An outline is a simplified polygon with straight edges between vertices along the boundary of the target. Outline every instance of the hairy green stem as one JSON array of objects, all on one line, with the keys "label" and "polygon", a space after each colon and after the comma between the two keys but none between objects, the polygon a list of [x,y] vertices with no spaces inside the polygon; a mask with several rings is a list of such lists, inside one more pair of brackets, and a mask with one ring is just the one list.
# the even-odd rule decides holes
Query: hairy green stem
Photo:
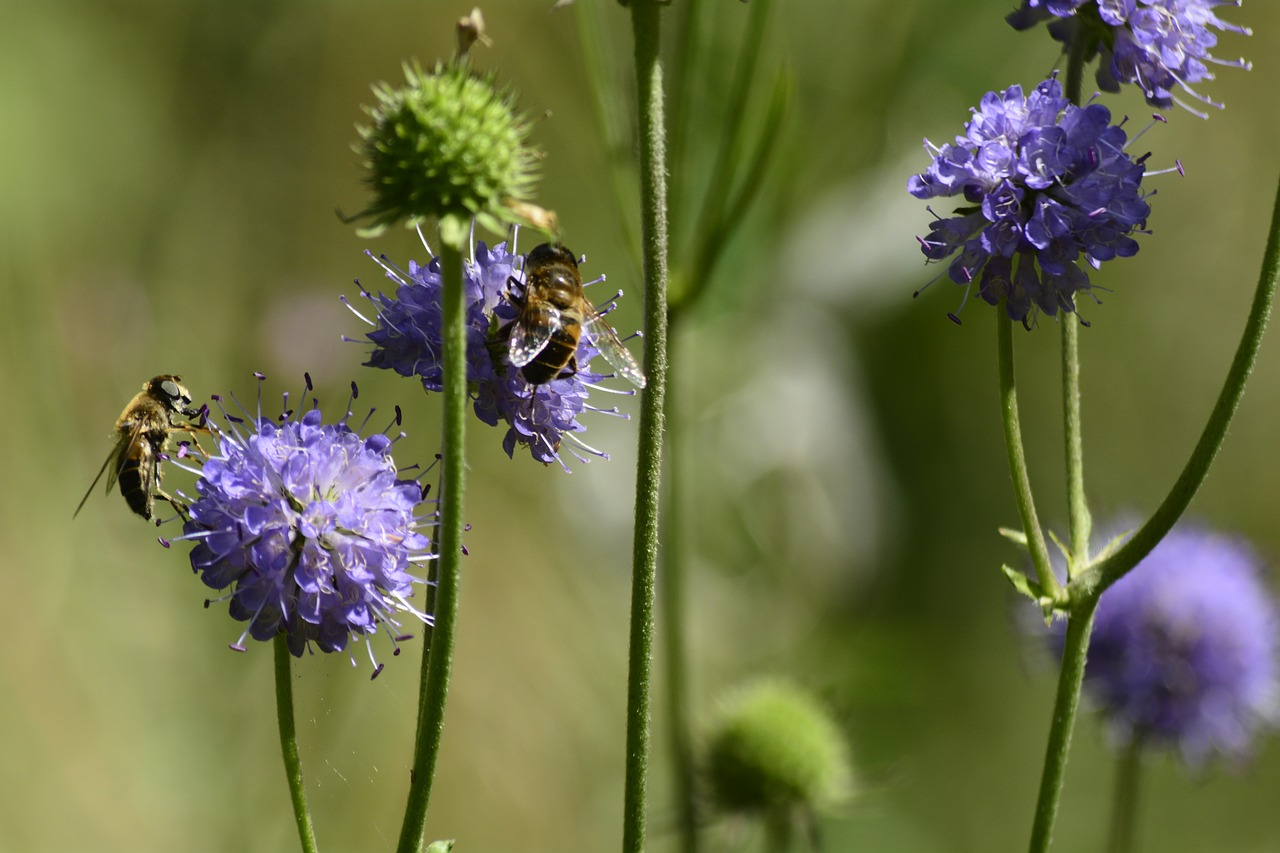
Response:
[{"label": "hairy green stem", "polygon": [[1065,770],[1075,718],[1078,710],[1088,648],[1098,601],[1097,595],[1077,601],[1068,620],[1055,703],[1029,849],[1033,853],[1044,853],[1049,847],[1065,776]]},{"label": "hairy green stem", "polygon": [[1069,539],[1071,558],[1070,573],[1088,564],[1091,519],[1086,500],[1084,487],[1080,387],[1080,366],[1078,344],[1080,322],[1075,312],[1061,316],[1062,338],[1062,388],[1068,507]]},{"label": "hairy green stem", "polygon": [[399,853],[414,853],[422,849],[428,804],[440,744],[453,655],[461,563],[465,480],[465,455],[464,450],[467,398],[466,373],[466,323],[462,255],[456,247],[444,244],[439,254],[444,288],[442,311],[444,423],[438,540],[437,580],[429,649],[424,651],[420,682],[418,723],[408,799],[397,849]]},{"label": "hairy green stem", "polygon": [[300,841],[303,853],[315,853],[317,847],[313,825],[307,804],[303,775],[297,742],[293,704],[291,673],[291,654],[287,644],[286,633],[277,633],[274,643],[275,680],[278,724],[284,765]]},{"label": "hairy green stem", "polygon": [[1039,523],[1030,484],[1021,434],[1015,379],[1012,333],[1012,322],[1006,310],[1006,300],[1002,298],[997,309],[998,353],[1001,407],[1005,441],[1016,500],[1024,533],[1039,583],[1045,595],[1058,599],[1062,588],[1052,571],[1045,538]]},{"label": "hairy green stem", "polygon": [[[1073,564],[1068,566],[1069,572],[1088,564],[1091,520],[1085,496],[1083,468],[1083,450],[1080,387],[1080,365],[1078,347],[1080,320],[1076,313],[1062,313],[1060,322],[1062,329],[1062,386],[1068,507],[1069,543]],[[1087,46],[1084,39],[1075,39],[1068,54],[1066,92],[1069,101],[1078,106],[1080,102],[1084,62]]]},{"label": "hairy green stem", "polygon": [[634,52],[637,85],[644,296],[644,351],[648,385],[642,394],[638,441],[628,684],[623,853],[638,853],[644,848],[645,834],[647,773],[650,744],[649,728],[654,606],[665,399],[668,364],[667,357],[667,197],[665,163],[665,122],[663,98],[663,68],[660,51],[660,8],[656,0],[632,0],[630,6],[635,45]]},{"label": "hairy green stem", "polygon": [[1143,738],[1136,733],[1120,755],[1113,798],[1111,822],[1107,851],[1111,853],[1127,853],[1134,849],[1134,844],[1143,748]]},{"label": "hairy green stem", "polygon": [[1080,576],[1080,584],[1083,589],[1106,589],[1141,561],[1169,531],[1185,510],[1202,483],[1225,438],[1228,427],[1238,407],[1256,359],[1269,318],[1280,273],[1280,186],[1278,186],[1263,263],[1247,321],[1226,379],[1199,440],[1183,470],[1167,496],[1149,520],[1122,546]]}]

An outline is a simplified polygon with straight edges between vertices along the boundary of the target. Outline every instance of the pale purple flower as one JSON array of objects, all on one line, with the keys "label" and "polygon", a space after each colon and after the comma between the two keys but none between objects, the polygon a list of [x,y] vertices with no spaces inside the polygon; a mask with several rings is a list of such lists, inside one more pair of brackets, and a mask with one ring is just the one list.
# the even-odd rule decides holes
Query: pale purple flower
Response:
[{"label": "pale purple flower", "polygon": [[351,641],[385,630],[395,642],[409,638],[398,631],[402,613],[417,621],[431,621],[409,601],[422,581],[413,568],[431,558],[417,513],[424,494],[418,481],[401,478],[391,454],[392,439],[379,432],[364,436],[347,424],[350,412],[334,423],[325,423],[317,402],[300,414],[286,408],[286,412],[273,420],[259,412],[241,417],[222,410],[226,427],[209,422],[218,446],[200,467],[195,499],[180,539],[193,542],[190,564],[208,587],[225,593],[232,618],[249,623],[233,649],[243,650],[246,637],[267,641],[283,632],[295,657],[312,646],[324,652],[343,652]]},{"label": "pale purple flower", "polygon": [[[1277,613],[1275,601],[1263,582],[1263,567],[1255,551],[1243,540],[1185,524],[1171,532],[1140,564],[1101,595],[1086,666],[1085,689],[1123,743],[1140,737],[1144,743],[1175,747],[1192,766],[1201,766],[1215,754],[1237,759],[1246,755],[1256,729],[1274,720],[1277,696]],[[1056,623],[1055,646],[1061,650],[1062,623]]]},{"label": "pale purple flower", "polygon": [[[467,377],[476,417],[490,426],[507,425],[502,447],[512,457],[517,446],[526,447],[533,458],[548,465],[554,461],[568,470],[560,451],[565,450],[584,462],[584,453],[608,459],[608,454],[583,442],[577,435],[587,430],[578,417],[589,410],[628,418],[615,407],[604,410],[588,403],[589,391],[613,374],[595,372],[589,364],[599,352],[584,334],[576,353],[577,373],[532,386],[521,375],[520,369],[506,362],[502,344],[494,339],[498,329],[516,320],[516,310],[508,298],[509,288],[523,284],[524,257],[509,253],[506,241],[491,247],[480,241],[464,264],[467,311]],[[365,365],[392,370],[404,376],[418,376],[427,391],[440,391],[442,372],[441,304],[443,289],[439,260],[433,259],[426,266],[410,261],[406,272],[383,257],[375,259],[396,286],[394,295],[361,292],[372,303],[377,317],[365,321],[376,328],[366,336],[375,346]]]},{"label": "pale purple flower", "polygon": [[1097,103],[1076,108],[1063,97],[1059,82],[1051,77],[1026,96],[1020,86],[986,94],[954,144],[925,147],[935,158],[925,172],[909,178],[907,190],[918,199],[961,196],[964,202],[948,219],[936,214],[930,233],[919,241],[927,261],[950,260],[947,275],[968,290],[976,281],[981,297],[994,306],[1004,297],[1008,315],[1030,327],[1038,310],[1053,316],[1060,310],[1074,313],[1076,293],[1090,290],[1090,279],[1078,262],[1082,259],[1095,269],[1111,258],[1132,256],[1140,247],[1130,234],[1144,229],[1150,209],[1141,187],[1146,158],[1133,159],[1126,153],[1127,135],[1120,125],[1111,125],[1111,111]]},{"label": "pale purple flower", "polygon": [[1085,40],[1085,61],[1102,54],[1097,74],[1098,85],[1105,91],[1118,91],[1119,83],[1138,84],[1150,104],[1164,108],[1176,103],[1196,115],[1205,115],[1173,96],[1174,89],[1180,89],[1196,100],[1212,106],[1222,107],[1192,88],[1192,84],[1213,79],[1210,64],[1246,68],[1251,65],[1242,59],[1223,61],[1208,52],[1217,45],[1217,35],[1209,28],[1249,35],[1251,30],[1220,20],[1213,9],[1223,5],[1240,6],[1239,0],[1023,0],[1023,5],[1007,17],[1010,25],[1022,30],[1048,19],[1050,34],[1068,50],[1078,40]]}]

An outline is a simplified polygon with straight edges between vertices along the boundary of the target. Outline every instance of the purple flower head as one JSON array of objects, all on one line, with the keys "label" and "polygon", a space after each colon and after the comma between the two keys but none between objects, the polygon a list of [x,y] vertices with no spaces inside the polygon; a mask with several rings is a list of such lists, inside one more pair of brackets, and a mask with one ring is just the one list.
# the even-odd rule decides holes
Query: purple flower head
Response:
[{"label": "purple flower head", "polygon": [[1142,89],[1149,104],[1166,109],[1174,103],[1203,118],[1205,114],[1174,97],[1173,90],[1178,87],[1199,102],[1217,107],[1223,106],[1192,90],[1191,84],[1214,78],[1207,65],[1212,64],[1251,68],[1245,60],[1220,61],[1208,52],[1217,45],[1217,36],[1209,28],[1251,35],[1251,30],[1222,21],[1212,10],[1223,5],[1240,6],[1239,0],[1023,0],[1023,6],[1008,16],[1009,23],[1020,31],[1049,19],[1049,32],[1068,49],[1078,40],[1084,39],[1086,61],[1100,52],[1101,60],[1097,74],[1098,85],[1105,91],[1118,91],[1120,83],[1135,83]]},{"label": "purple flower head", "polygon": [[[555,462],[569,470],[561,456],[562,448],[584,462],[584,453],[608,459],[608,454],[589,446],[576,435],[587,430],[578,417],[588,411],[630,417],[615,408],[603,409],[588,404],[589,388],[627,394],[634,392],[604,389],[599,383],[613,375],[593,370],[590,363],[600,351],[584,333],[575,354],[577,371],[541,384],[531,385],[505,357],[506,342],[498,334],[515,320],[519,312],[510,298],[513,288],[524,288],[524,257],[509,253],[506,241],[491,247],[479,241],[464,266],[467,308],[467,377],[476,416],[488,425],[508,424],[502,447],[512,457],[517,446],[526,447],[533,458],[545,464]],[[424,266],[410,260],[408,272],[396,267],[383,257],[375,259],[397,287],[394,295],[362,293],[373,304],[377,319],[365,321],[376,328],[366,336],[375,345],[366,366],[390,369],[402,375],[419,377],[427,391],[442,391],[441,305],[443,284],[438,259]]]},{"label": "purple flower head", "polygon": [[325,652],[343,652],[352,638],[366,638],[382,627],[398,642],[399,613],[427,623],[430,618],[410,604],[414,584],[423,581],[410,572],[412,565],[432,558],[415,512],[424,495],[418,481],[400,478],[390,451],[393,440],[378,432],[364,437],[346,423],[351,412],[335,423],[324,423],[318,404],[298,416],[286,407],[277,420],[258,414],[243,418],[222,410],[226,428],[209,423],[219,445],[200,468],[195,499],[181,539],[192,541],[191,566],[209,588],[225,591],[232,617],[249,625],[232,649],[243,650],[245,637],[266,641],[283,632],[295,657],[313,645]]},{"label": "purple flower head", "polygon": [[[1215,753],[1234,759],[1245,756],[1255,729],[1274,718],[1277,695],[1277,613],[1275,603],[1262,582],[1259,558],[1244,541],[1185,524],[1171,532],[1139,565],[1103,594],[1097,611],[1085,675],[1085,688],[1124,743],[1139,737],[1150,743],[1176,747],[1191,766],[1200,767]],[[1061,651],[1063,622],[1053,635],[1057,651]]]},{"label": "purple flower head", "polygon": [[908,179],[908,191],[919,199],[961,195],[966,203],[949,218],[936,217],[929,234],[919,241],[927,261],[950,259],[947,276],[967,289],[976,281],[981,298],[995,306],[1004,297],[1009,316],[1030,327],[1038,310],[1055,317],[1058,311],[1075,312],[1075,293],[1091,289],[1088,276],[1078,263],[1081,258],[1097,269],[1102,261],[1135,254],[1139,247],[1130,234],[1143,230],[1150,209],[1141,190],[1145,158],[1131,159],[1124,149],[1128,139],[1120,125],[1112,125],[1110,111],[1098,103],[1076,108],[1063,97],[1058,81],[1051,77],[1025,97],[1020,86],[986,94],[956,142],[938,147],[925,143],[934,159],[926,171]]}]

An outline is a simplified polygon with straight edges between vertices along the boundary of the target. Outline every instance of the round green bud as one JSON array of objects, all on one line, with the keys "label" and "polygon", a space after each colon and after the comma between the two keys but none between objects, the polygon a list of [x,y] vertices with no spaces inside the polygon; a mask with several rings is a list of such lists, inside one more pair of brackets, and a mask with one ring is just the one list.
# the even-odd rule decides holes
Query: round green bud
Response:
[{"label": "round green bud", "polygon": [[776,680],[762,680],[733,692],[722,704],[708,732],[704,762],[705,777],[711,802],[719,811],[774,817],[796,809],[810,813],[832,808],[848,798],[853,784],[845,739],[838,726],[814,698],[801,689]]},{"label": "round green bud", "polygon": [[359,216],[373,219],[366,232],[379,232],[399,220],[412,225],[437,218],[443,235],[466,235],[472,219],[499,233],[513,220],[512,207],[529,198],[537,176],[538,152],[527,144],[528,124],[515,112],[512,93],[495,88],[492,75],[476,76],[465,62],[453,62],[425,71],[415,63],[404,67],[406,83],[398,88],[382,82],[373,88],[378,103],[365,109],[372,123],[358,128],[361,138],[355,149],[364,156],[374,200]]}]

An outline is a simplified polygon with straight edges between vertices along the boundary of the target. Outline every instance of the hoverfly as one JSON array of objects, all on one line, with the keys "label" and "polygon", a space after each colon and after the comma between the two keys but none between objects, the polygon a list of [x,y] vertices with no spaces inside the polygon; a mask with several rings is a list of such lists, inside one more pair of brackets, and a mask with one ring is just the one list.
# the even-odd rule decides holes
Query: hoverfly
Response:
[{"label": "hoverfly", "polygon": [[[122,411],[115,425],[116,443],[73,515],[78,515],[104,473],[107,474],[106,491],[110,491],[118,479],[121,493],[131,509],[145,519],[152,519],[155,497],[165,500],[183,517],[187,517],[187,506],[164,491],[160,484],[162,477],[161,465],[171,433],[179,432],[195,433],[208,431],[201,418],[205,409],[191,407],[191,394],[176,375],[158,375],[149,380]],[[176,418],[181,415],[188,421],[180,424]]]},{"label": "hoverfly", "polygon": [[508,290],[507,298],[519,311],[516,319],[498,331],[495,343],[506,341],[507,359],[530,385],[539,385],[577,373],[576,350],[583,334],[594,345],[618,374],[640,388],[645,388],[646,378],[636,360],[614,331],[586,298],[575,256],[563,246],[542,243],[528,253],[524,267],[525,279],[523,284],[512,278],[511,283],[517,287]]}]

